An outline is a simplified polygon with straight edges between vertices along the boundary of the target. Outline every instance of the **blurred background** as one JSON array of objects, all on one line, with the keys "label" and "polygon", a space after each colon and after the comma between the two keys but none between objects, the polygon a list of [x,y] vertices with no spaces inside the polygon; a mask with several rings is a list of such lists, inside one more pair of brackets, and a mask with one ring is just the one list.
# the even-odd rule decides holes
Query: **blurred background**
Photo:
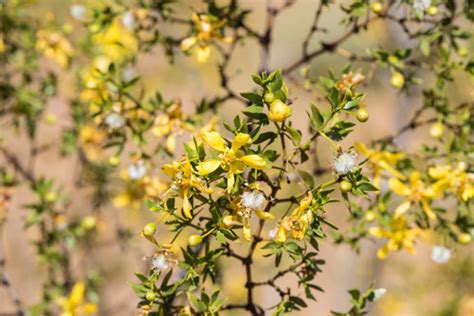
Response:
[{"label": "blurred background", "polygon": [[[342,311],[348,309],[350,296],[346,291],[353,288],[365,289],[375,280],[377,288],[385,288],[388,294],[370,307],[370,315],[398,316],[451,315],[467,316],[474,315],[474,256],[472,246],[452,250],[452,259],[446,264],[437,264],[431,260],[432,243],[428,240],[417,245],[417,255],[413,256],[403,252],[393,254],[383,261],[376,258],[376,251],[380,245],[365,240],[358,254],[348,246],[336,246],[330,238],[322,244],[318,257],[327,261],[317,279],[325,293],[317,293],[317,300],[306,310],[297,315],[329,315],[331,310]],[[100,277],[100,315],[134,315],[137,299],[130,285],[134,278],[134,272],[146,271],[148,264],[144,257],[153,255],[153,249],[138,235],[143,225],[157,216],[143,208],[136,210],[117,209],[110,203],[107,208],[101,210],[94,247],[85,247],[75,253],[72,259],[72,273],[79,279],[94,270]],[[191,57],[178,53],[174,64],[170,65],[160,48],[139,56],[136,68],[147,94],[159,89],[166,99],[181,98],[185,113],[190,113],[202,98],[210,98],[222,92],[215,63],[220,57],[214,50],[208,63],[199,64]],[[45,267],[35,257],[32,241],[36,238],[35,230],[23,230],[25,215],[23,205],[31,202],[32,197],[27,186],[19,186],[14,193],[3,238],[7,268],[11,282],[24,302],[29,305],[39,302]],[[414,90],[408,95],[399,93],[389,85],[390,70],[355,63],[351,69],[373,76],[369,84],[361,88],[367,95],[365,100],[371,117],[363,126],[359,125],[345,142],[348,147],[355,141],[365,141],[393,133],[410,117],[420,103],[420,91]],[[53,149],[38,156],[34,162],[28,162],[29,141],[26,135],[1,127],[1,136],[7,145],[25,164],[33,163],[37,174],[55,178],[71,199],[71,216],[89,213],[85,202],[90,196],[91,192],[74,184],[79,177],[78,157],[70,156],[64,159]],[[270,69],[284,67],[301,56],[301,44],[311,24],[318,1],[299,0],[276,19],[270,55]],[[44,59],[44,69],[57,71],[60,79],[59,93],[47,106],[47,112],[58,116],[57,124],[41,124],[37,145],[60,143],[61,130],[71,124],[69,101],[77,92],[73,75]],[[403,34],[398,26],[384,21],[375,23],[342,46],[349,51],[364,54],[367,48],[409,47],[413,45]],[[259,69],[260,51],[256,42],[250,39],[237,48],[228,68],[232,90],[240,92],[251,91],[255,86],[249,77]],[[306,132],[308,102],[314,101],[319,91],[307,92],[296,72],[292,80],[287,79],[293,104],[293,122]],[[230,303],[244,299],[245,294],[243,267],[233,263],[222,267],[223,292]],[[53,0],[42,0],[32,8],[40,16],[52,11],[59,23],[69,23],[80,32],[80,27],[69,15],[70,5],[81,1]],[[345,30],[340,24],[341,12],[333,5],[334,9],[323,13],[321,24],[329,30],[326,34],[317,33],[310,46],[310,51],[316,47],[319,40],[335,38]],[[311,62],[310,71],[313,76],[326,75],[331,68],[338,74],[347,64],[347,60],[337,56],[325,55]],[[242,6],[251,10],[248,20],[253,29],[263,31],[266,0],[241,0]],[[422,128],[413,133],[405,134],[397,140],[397,144],[408,151],[431,141],[427,129]],[[344,232],[350,230],[345,221],[350,216],[342,205],[328,208],[327,217]],[[472,88],[465,85],[465,78],[457,78],[451,86],[461,100],[472,97]],[[279,296],[266,288],[260,288],[256,295],[264,307],[278,303]],[[229,101],[222,107],[220,122],[231,119],[242,107],[241,103]],[[179,16],[186,17],[201,6],[194,1],[179,1]],[[256,280],[265,280],[273,264],[271,260],[263,260],[257,264]],[[7,311],[13,307],[4,289],[0,287],[0,311]],[[131,231],[133,237],[125,243],[116,242],[118,228]],[[320,146],[318,151],[323,163],[328,166],[331,159],[331,149]],[[159,227],[157,236],[166,240],[169,232]],[[185,34],[186,27],[177,27],[167,31]],[[294,280],[287,278],[278,282],[291,284]],[[288,192],[297,190],[289,185]],[[295,287],[295,293],[302,291]],[[468,49],[472,51],[472,41]]]}]

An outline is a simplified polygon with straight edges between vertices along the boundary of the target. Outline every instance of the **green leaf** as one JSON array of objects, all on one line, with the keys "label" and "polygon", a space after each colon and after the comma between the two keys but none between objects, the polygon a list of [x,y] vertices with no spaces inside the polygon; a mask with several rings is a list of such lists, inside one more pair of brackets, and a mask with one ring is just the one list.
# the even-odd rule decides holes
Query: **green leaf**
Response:
[{"label": "green leaf", "polygon": [[314,103],[311,103],[310,108],[311,106],[311,116],[310,118],[311,122],[311,126],[314,131],[318,131],[320,129],[324,122],[324,119],[322,115],[317,107]]},{"label": "green leaf", "polygon": [[365,182],[360,182],[357,184],[357,188],[364,192],[373,191],[378,191],[378,188],[373,185],[372,183],[363,181]]},{"label": "green leaf", "polygon": [[298,170],[298,173],[303,180],[307,187],[310,189],[314,188],[314,184],[315,185],[313,176],[309,173],[305,171],[301,170]]},{"label": "green leaf", "polygon": [[272,132],[268,131],[270,132],[265,132],[258,135],[257,139],[253,141],[253,144],[259,144],[264,142],[268,140],[271,142],[278,136],[276,133]]},{"label": "green leaf", "polygon": [[246,93],[240,93],[241,96],[248,100],[252,103],[257,104],[262,104],[262,97],[259,95],[255,93],[248,92]]},{"label": "green leaf", "polygon": [[288,125],[284,127],[289,134],[290,136],[290,138],[295,146],[299,146],[299,145],[301,142],[302,135],[300,131]]}]

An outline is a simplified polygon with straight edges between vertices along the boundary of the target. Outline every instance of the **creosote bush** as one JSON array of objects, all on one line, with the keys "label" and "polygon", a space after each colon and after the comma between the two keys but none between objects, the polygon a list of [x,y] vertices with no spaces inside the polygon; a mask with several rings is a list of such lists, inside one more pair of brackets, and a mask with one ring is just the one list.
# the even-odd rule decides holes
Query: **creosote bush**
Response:
[{"label": "creosote bush", "polygon": [[[8,277],[6,252],[0,252],[2,285],[16,309],[12,315],[107,315],[100,307],[99,287],[106,281],[93,267],[80,278],[73,270],[72,256],[81,249],[99,247],[98,237],[107,223],[103,220],[111,205],[122,211],[151,212],[153,220],[140,227],[116,227],[115,243],[124,247],[137,237],[152,248],[129,281],[136,295],[136,315],[284,315],[299,311],[314,313],[307,305],[324,290],[317,281],[326,264],[319,254],[321,243],[347,244],[358,253],[364,240],[377,241],[379,260],[390,260],[391,253],[406,251],[414,255],[417,244],[429,241],[435,244],[432,255],[434,262],[448,262],[452,249],[460,249],[470,243],[474,234],[473,204],[474,190],[474,105],[473,100],[474,60],[467,47],[474,18],[473,1],[400,0],[394,1],[319,1],[303,4],[314,11],[314,18],[300,45],[299,56],[271,70],[270,57],[280,53],[271,45],[279,40],[274,32],[278,17],[299,1],[262,1],[264,29],[257,29],[249,22],[252,12],[245,1],[192,1],[185,6],[175,0],[95,1],[76,2],[70,6],[71,22],[52,14],[36,15],[34,0],[2,1],[0,32],[0,114],[2,119],[0,185],[0,228],[6,228],[10,205],[18,187],[26,185],[33,196],[21,205],[26,211],[23,229],[35,232],[32,243],[45,275],[37,303],[27,304]],[[182,61],[210,64],[218,76],[221,88],[194,104],[184,104],[179,95],[167,99],[165,91],[147,88],[136,67],[141,56],[159,54],[174,68]],[[371,115],[371,108],[385,106],[367,101],[366,93],[381,83],[374,79],[376,70],[399,98],[416,94],[418,102],[402,115],[400,126],[393,134],[354,141],[349,135],[374,120],[384,122],[391,118]],[[54,177],[38,173],[34,161],[48,151],[63,159],[76,159],[80,174],[72,189],[87,188],[89,201],[81,201],[82,213],[72,211],[71,193]],[[398,28],[405,40],[401,47],[367,47],[362,52],[346,48],[346,43],[383,22]],[[67,105],[68,118],[56,140],[42,145],[38,141],[42,125],[54,125],[60,119],[47,108],[60,93],[63,77],[75,83]],[[235,51],[251,42],[261,55],[258,67],[248,79],[249,91],[235,91],[228,65],[247,63],[235,58]],[[362,315],[387,291],[374,283],[361,290],[349,290],[351,308],[332,315]],[[235,264],[243,268],[245,296],[233,302],[222,293],[229,281],[222,278],[223,267]],[[314,61],[329,56],[340,59],[347,66],[322,73]],[[399,139],[411,132],[431,139],[415,148],[407,148]],[[333,11],[338,11],[343,32],[335,32],[321,22]],[[331,222],[328,216],[329,208],[347,209],[345,226]],[[26,135],[29,149],[20,155],[15,152],[15,135]],[[264,289],[279,299],[271,306],[257,292]],[[307,93],[313,101],[306,105],[291,88]],[[225,110],[228,103],[241,106],[232,118]],[[468,97],[457,95],[455,86],[471,91]],[[255,271],[260,263],[266,262],[264,273]],[[297,109],[304,109],[308,116],[298,118]]]}]

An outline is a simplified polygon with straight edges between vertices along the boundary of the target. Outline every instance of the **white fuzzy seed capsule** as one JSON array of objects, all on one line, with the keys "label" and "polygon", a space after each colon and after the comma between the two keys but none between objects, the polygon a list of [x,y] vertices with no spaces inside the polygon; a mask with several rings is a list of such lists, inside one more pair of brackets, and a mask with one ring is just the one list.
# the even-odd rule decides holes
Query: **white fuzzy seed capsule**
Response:
[{"label": "white fuzzy seed capsule", "polygon": [[435,246],[432,248],[432,252],[431,257],[434,262],[439,264],[443,264],[448,262],[451,256],[451,250],[442,246]]},{"label": "white fuzzy seed capsule", "polygon": [[260,191],[254,190],[256,191],[247,191],[242,194],[242,205],[247,208],[254,209],[252,210],[258,209],[262,209],[266,200],[264,194]]},{"label": "white fuzzy seed capsule", "polygon": [[334,159],[333,164],[334,170],[335,170],[337,174],[344,175],[352,171],[356,165],[356,158],[355,154],[347,152],[343,152]]}]

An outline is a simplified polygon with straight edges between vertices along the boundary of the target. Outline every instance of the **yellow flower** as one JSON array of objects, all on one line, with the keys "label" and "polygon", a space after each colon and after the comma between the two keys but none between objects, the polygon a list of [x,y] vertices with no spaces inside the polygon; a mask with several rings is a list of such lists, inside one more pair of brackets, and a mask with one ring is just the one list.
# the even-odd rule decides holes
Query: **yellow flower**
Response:
[{"label": "yellow flower", "polygon": [[336,86],[340,93],[345,93],[347,89],[350,89],[357,86],[365,80],[365,76],[360,73],[353,74],[351,70],[350,72],[347,73],[342,75],[342,79],[337,82],[336,81]]},{"label": "yellow flower", "polygon": [[138,209],[146,198],[156,198],[160,194],[164,192],[168,189],[168,186],[157,178],[146,175],[137,179],[133,179],[129,176],[129,172],[123,169],[120,175],[125,183],[125,189],[121,192],[113,197],[112,201],[116,208],[122,208],[131,207],[134,209]]},{"label": "yellow flower", "polygon": [[79,132],[79,142],[83,150],[86,157],[91,161],[99,161],[102,157],[102,147],[105,140],[106,136],[105,132],[99,129],[95,126],[91,124],[83,126]]},{"label": "yellow flower", "polygon": [[435,138],[440,138],[443,134],[445,129],[443,123],[441,122],[436,122],[438,123],[434,123],[430,128],[430,132],[429,130],[431,136]]},{"label": "yellow flower", "polygon": [[170,153],[174,153],[176,145],[176,137],[184,130],[194,131],[191,125],[185,123],[184,120],[185,119],[182,110],[181,102],[177,101],[167,109],[166,114],[158,115],[155,119],[155,124],[152,131],[156,136],[162,136],[166,137],[166,148]]},{"label": "yellow flower", "polygon": [[93,107],[97,107],[97,103],[99,103],[109,98],[109,93],[105,84],[101,77],[101,73],[107,73],[111,61],[107,56],[102,55],[96,57],[93,61],[89,68],[84,71],[81,76],[82,84],[84,89],[81,93],[80,98],[84,101],[95,101],[90,105],[89,111],[93,113],[98,111]]},{"label": "yellow flower", "polygon": [[310,208],[313,198],[313,197],[310,191],[306,196],[306,197],[302,199],[298,207],[288,216],[284,217],[282,221],[279,226],[274,239],[279,242],[285,242],[291,232],[293,238],[297,240],[301,240],[303,239],[308,228],[313,219],[313,214]]},{"label": "yellow flower", "polygon": [[403,158],[403,153],[394,153],[386,151],[377,151],[372,149],[368,149],[365,145],[359,142],[355,142],[354,146],[361,154],[367,157],[368,161],[372,164],[374,171],[374,182],[375,186],[379,188],[380,183],[381,171],[385,170],[397,178],[403,180],[407,178],[393,167],[399,160]]},{"label": "yellow flower", "polygon": [[69,297],[60,297],[57,302],[62,309],[62,312],[58,315],[63,316],[74,316],[89,315],[93,314],[97,312],[97,308],[96,304],[88,303],[84,303],[85,285],[83,282],[77,282],[72,289]]},{"label": "yellow flower", "polygon": [[227,227],[231,227],[236,224],[243,224],[243,233],[246,240],[250,241],[252,237],[250,223],[250,219],[253,213],[261,220],[273,220],[276,218],[268,212],[263,211],[265,199],[263,192],[256,190],[254,191],[247,191],[242,194],[242,197],[231,201],[231,208],[236,212],[232,215],[228,215],[223,218],[223,222]]},{"label": "yellow flower", "polygon": [[207,175],[213,172],[220,167],[221,167],[228,172],[227,187],[227,191],[230,192],[234,186],[235,180],[235,175],[243,173],[248,166],[254,169],[261,170],[267,166],[265,159],[258,155],[254,154],[248,155],[244,155],[240,148],[251,141],[250,134],[242,133],[237,134],[232,142],[231,147],[227,146],[223,137],[218,132],[212,131],[210,132],[203,132],[201,136],[204,142],[213,149],[221,153],[218,157],[220,159],[210,159],[200,163],[197,168],[200,175]]},{"label": "yellow flower", "polygon": [[224,19],[220,20],[216,20],[215,18],[208,15],[200,15],[193,13],[192,17],[196,30],[196,34],[182,40],[181,45],[181,49],[184,51],[189,51],[195,47],[196,55],[198,62],[202,63],[206,62],[210,55],[210,45],[213,39],[217,39],[227,43],[232,42],[232,37],[224,37],[221,30],[226,21]]},{"label": "yellow flower", "polygon": [[115,19],[110,25],[93,36],[92,41],[98,45],[102,54],[114,61],[121,60],[133,56],[136,52],[138,48],[138,43],[132,32],[125,27],[120,23],[119,19]]},{"label": "yellow flower", "polygon": [[65,68],[69,65],[70,59],[73,55],[73,48],[71,44],[61,33],[54,31],[49,31],[42,29],[37,32],[37,37],[36,48],[39,52],[43,53],[46,57],[54,60],[61,66]]},{"label": "yellow flower", "polygon": [[466,164],[462,162],[455,168],[446,165],[429,168],[428,172],[431,178],[437,180],[433,185],[433,189],[438,192],[442,192],[449,189],[455,194],[463,201],[467,201],[473,197],[474,197],[474,174],[466,172]]},{"label": "yellow flower", "polygon": [[170,195],[180,195],[183,199],[182,210],[184,215],[188,218],[192,218],[191,209],[191,204],[189,200],[191,196],[193,187],[201,192],[209,194],[213,192],[212,188],[207,188],[205,185],[203,180],[193,174],[191,163],[187,157],[183,157],[180,161],[176,161],[171,164],[164,165],[163,170],[164,173],[172,177],[172,182],[169,189],[166,193],[164,199],[165,199]]},{"label": "yellow flower", "polygon": [[427,216],[431,219],[435,219],[436,216],[431,209],[430,204],[431,199],[440,197],[441,191],[432,187],[426,185],[420,178],[420,173],[414,170],[411,174],[409,179],[410,185],[405,184],[396,178],[391,178],[389,181],[389,188],[395,193],[406,198],[406,201],[399,205],[395,210],[395,218],[399,217],[407,211],[408,211],[413,204],[421,204],[422,207]]},{"label": "yellow flower", "polygon": [[373,227],[369,229],[369,234],[377,238],[387,238],[388,240],[384,246],[378,250],[377,254],[378,258],[383,259],[391,252],[400,251],[398,250],[404,249],[410,253],[415,255],[415,249],[414,245],[416,240],[419,236],[421,234],[421,230],[418,228],[408,228],[406,219],[402,216],[391,219],[390,226],[388,229],[380,227]]}]

